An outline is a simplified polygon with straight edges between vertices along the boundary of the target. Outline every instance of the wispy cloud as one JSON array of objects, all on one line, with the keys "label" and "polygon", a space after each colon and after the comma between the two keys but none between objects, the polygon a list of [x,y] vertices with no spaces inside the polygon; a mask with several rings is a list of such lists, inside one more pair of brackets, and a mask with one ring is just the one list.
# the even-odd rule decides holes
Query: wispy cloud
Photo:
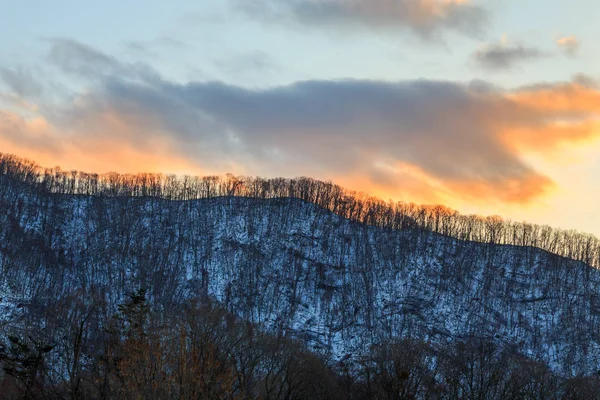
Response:
[{"label": "wispy cloud", "polygon": [[99,79],[105,77],[118,76],[131,79],[155,79],[157,75],[156,72],[145,64],[138,63],[134,64],[128,64],[120,62],[116,59],[80,42],[69,39],[59,38],[46,39],[52,44],[47,58],[48,62],[57,67],[65,73],[88,79]]},{"label": "wispy cloud", "polygon": [[479,49],[472,55],[477,64],[484,68],[492,70],[506,70],[524,62],[543,58],[547,56],[545,52],[533,47],[529,47],[516,43],[509,43],[505,35],[500,42],[486,44]]},{"label": "wispy cloud", "polygon": [[390,30],[407,29],[420,36],[428,38],[434,36],[444,30],[451,30],[469,34],[480,33],[485,29],[489,16],[486,9],[467,0],[289,0],[285,1],[267,0],[244,1],[240,0],[239,4],[244,11],[253,16],[279,22],[293,21],[307,26],[324,27],[335,26],[345,28],[364,28],[378,30]]},{"label": "wispy cloud", "polygon": [[35,76],[32,71],[27,70],[23,68],[13,69],[2,67],[0,67],[0,81],[3,81],[6,86],[15,94],[21,97],[31,97],[40,95],[43,91],[43,86]]},{"label": "wispy cloud", "polygon": [[600,84],[599,84],[598,80],[593,77],[583,73],[579,73],[573,76],[573,81],[578,84],[582,86],[594,89],[596,89],[600,88]]},{"label": "wispy cloud", "polygon": [[275,72],[278,70],[278,66],[266,52],[258,50],[255,50],[216,60],[215,61],[215,65],[220,69],[233,76],[251,77],[260,74],[266,74]]},{"label": "wispy cloud", "polygon": [[573,35],[568,36],[564,36],[559,38],[556,43],[563,52],[567,55],[572,57],[577,55],[580,46],[580,42],[578,38]]}]

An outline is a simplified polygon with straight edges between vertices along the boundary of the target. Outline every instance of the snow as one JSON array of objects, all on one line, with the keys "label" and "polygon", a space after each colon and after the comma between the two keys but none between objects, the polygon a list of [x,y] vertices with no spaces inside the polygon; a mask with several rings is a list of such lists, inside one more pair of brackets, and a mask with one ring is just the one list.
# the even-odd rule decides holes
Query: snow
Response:
[{"label": "snow", "polygon": [[422,231],[398,231],[364,226],[342,218],[313,205],[293,199],[216,198],[179,202],[148,198],[106,198],[58,195],[46,196],[43,208],[41,194],[23,193],[25,204],[20,211],[15,207],[0,213],[0,313],[3,323],[20,319],[27,309],[16,305],[54,298],[96,285],[109,290],[109,302],[114,308],[133,287],[146,286],[153,301],[165,304],[180,303],[207,293],[237,315],[275,333],[280,332],[299,339],[331,360],[355,359],[381,341],[411,337],[437,344],[477,335],[486,335],[501,343],[515,343],[521,352],[549,364],[557,371],[568,375],[594,371],[600,356],[600,300],[600,274],[584,264],[554,256],[546,252],[511,246],[495,246],[462,241]]}]

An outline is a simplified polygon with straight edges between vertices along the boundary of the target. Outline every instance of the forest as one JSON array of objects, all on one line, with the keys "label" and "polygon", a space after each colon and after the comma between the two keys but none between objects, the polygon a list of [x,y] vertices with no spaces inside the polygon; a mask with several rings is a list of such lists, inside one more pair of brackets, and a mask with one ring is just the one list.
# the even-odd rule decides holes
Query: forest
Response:
[{"label": "forest", "polygon": [[68,324],[56,323],[47,327],[54,335],[37,332],[22,336],[10,335],[0,351],[4,375],[0,381],[2,399],[350,399],[594,399],[600,394],[600,379],[595,376],[566,379],[554,373],[546,366],[483,338],[475,337],[436,349],[427,343],[411,339],[385,343],[372,348],[351,371],[343,362],[330,364],[297,341],[264,333],[210,302],[192,301],[176,313],[158,313],[150,306],[143,290],[132,291],[113,317],[98,320],[94,309],[80,304],[68,312]]},{"label": "forest", "polygon": [[598,240],[590,235],[488,217],[464,216],[443,207],[386,202],[308,178],[182,177],[159,175],[98,175],[44,168],[14,155],[0,156],[0,394],[7,399],[139,399],[143,398],[268,399],[591,399],[600,397],[600,285]]},{"label": "forest", "polygon": [[364,224],[393,229],[419,228],[463,240],[487,243],[537,247],[555,254],[577,260],[595,267],[600,267],[600,240],[593,235],[571,230],[554,229],[548,226],[506,220],[498,216],[463,215],[442,205],[417,205],[412,203],[385,201],[359,192],[347,190],[330,182],[324,182],[305,177],[293,179],[278,178],[268,179],[230,175],[197,177],[142,173],[138,174],[120,174],[116,173],[96,174],[77,171],[64,171],[59,168],[42,168],[34,162],[9,154],[0,153],[0,174],[22,181],[45,193],[76,194],[92,196],[125,197],[150,197],[182,201],[226,196],[249,197],[262,199],[281,198],[294,198],[315,204],[344,218]]}]

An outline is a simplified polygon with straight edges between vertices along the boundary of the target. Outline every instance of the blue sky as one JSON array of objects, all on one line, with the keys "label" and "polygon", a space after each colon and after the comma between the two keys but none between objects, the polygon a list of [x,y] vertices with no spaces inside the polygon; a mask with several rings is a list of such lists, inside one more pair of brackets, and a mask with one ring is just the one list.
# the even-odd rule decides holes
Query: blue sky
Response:
[{"label": "blue sky", "polygon": [[48,1],[3,2],[0,32],[0,149],[48,164],[96,171],[202,173],[235,173],[255,175],[308,175],[388,198],[425,203],[440,202],[464,212],[491,214],[600,233],[600,218],[591,199],[600,194],[597,128],[600,106],[596,84],[600,55],[593,49],[600,34],[600,5],[591,0],[572,1],[338,0],[111,1],[100,2]]},{"label": "blue sky", "polygon": [[[240,9],[239,1],[187,1],[165,2],[153,0],[144,2],[130,1],[78,2],[80,1],[48,1],[8,2],[3,7],[0,48],[8,65],[39,65],[48,49],[47,38],[70,38],[124,59],[147,61],[169,78],[181,81],[192,79],[216,79],[248,85],[273,85],[307,79],[331,78],[384,79],[389,80],[443,77],[450,80],[490,79],[504,86],[516,86],[542,80],[563,80],[574,74],[596,69],[600,56],[590,48],[600,33],[597,23],[600,18],[600,8],[593,0],[580,0],[567,3],[554,0],[504,1],[479,1],[490,12],[484,30],[474,37],[451,32],[431,40],[419,38],[401,30],[391,32],[361,29],[351,32],[335,28],[313,29],[282,23],[267,23],[244,14]],[[485,71],[469,62],[469,56],[477,46],[489,41],[499,41],[505,33],[510,41],[518,41],[550,53],[558,53],[555,42],[559,36],[576,35],[586,50],[576,58],[553,57],[551,62],[540,60],[516,67],[510,71]],[[260,60],[263,70],[256,65],[242,66],[244,61]]]}]

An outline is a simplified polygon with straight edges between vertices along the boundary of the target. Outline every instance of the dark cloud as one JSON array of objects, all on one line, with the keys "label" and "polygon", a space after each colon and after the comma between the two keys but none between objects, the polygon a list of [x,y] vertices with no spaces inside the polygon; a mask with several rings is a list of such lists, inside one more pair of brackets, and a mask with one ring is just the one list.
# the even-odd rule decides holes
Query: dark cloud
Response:
[{"label": "dark cloud", "polygon": [[[524,162],[519,151],[520,147],[545,148],[546,144],[572,140],[583,140],[596,132],[584,123],[600,115],[600,94],[579,84],[543,85],[507,91],[481,81],[465,84],[452,82],[423,80],[396,82],[353,80],[328,81],[316,80],[269,88],[253,89],[216,82],[193,82],[181,84],[165,80],[156,74],[145,74],[146,68],[132,69],[113,58],[78,45],[63,45],[58,62],[67,73],[91,75],[92,89],[75,97],[73,102],[45,117],[55,129],[83,142],[90,137],[105,137],[126,146],[151,149],[158,143],[164,144],[188,161],[220,168],[233,165],[242,166],[242,171],[262,175],[310,175],[325,179],[361,175],[391,189],[402,188],[407,176],[414,181],[427,181],[426,185],[412,184],[425,189],[432,182],[457,197],[490,201],[528,202],[542,195],[552,184],[551,180]],[[564,121],[573,121],[573,128]]]},{"label": "dark cloud", "polygon": [[486,46],[475,52],[473,56],[475,60],[481,67],[494,70],[502,70],[509,69],[520,63],[531,60],[539,59],[547,56],[547,54],[538,49],[521,45],[509,45],[502,43],[494,43]]},{"label": "dark cloud", "polygon": [[255,152],[265,147],[275,147],[289,154],[300,152],[309,161],[332,168],[360,169],[381,159],[414,164],[439,179],[450,181],[480,181],[501,187],[507,182],[529,179],[538,175],[498,140],[494,117],[504,119],[506,124],[537,123],[515,105],[498,98],[485,98],[471,91],[469,87],[447,82],[417,81],[398,83],[389,83],[362,81],[308,81],[289,86],[261,91],[252,91],[220,84],[194,84],[164,87],[160,92],[168,92],[214,117],[242,136]]},{"label": "dark cloud", "polygon": [[407,29],[423,37],[430,37],[444,30],[452,30],[470,34],[479,34],[484,30],[488,20],[488,12],[482,7],[466,1],[445,0],[289,0],[285,1],[267,0],[244,1],[239,0],[240,7],[247,13],[252,16],[278,22],[295,22],[310,26],[319,26],[323,27],[334,26],[345,28],[365,28],[379,30]]}]

